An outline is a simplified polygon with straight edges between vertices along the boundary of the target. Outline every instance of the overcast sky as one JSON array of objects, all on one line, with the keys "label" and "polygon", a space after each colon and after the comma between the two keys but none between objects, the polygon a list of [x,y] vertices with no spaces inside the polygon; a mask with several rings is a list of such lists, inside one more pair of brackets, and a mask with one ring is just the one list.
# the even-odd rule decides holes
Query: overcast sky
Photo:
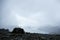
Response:
[{"label": "overcast sky", "polygon": [[[10,27],[11,26],[16,26],[16,25],[21,27],[25,29],[26,31],[33,32],[37,32],[35,33],[39,32],[40,33],[41,32],[46,33],[51,32],[55,32],[55,29],[57,31],[60,27],[60,1],[58,0],[0,0],[0,3],[1,7],[0,8],[1,8],[0,12],[1,10],[0,15],[0,20],[1,18],[0,22],[0,26],[2,26],[4,28],[9,28],[10,29],[15,27]],[[8,25],[9,27],[7,27]],[[51,29],[52,29],[52,30],[51,31]],[[53,31],[53,29],[54,29],[54,30]],[[47,32],[47,30],[48,30],[48,31]]]}]

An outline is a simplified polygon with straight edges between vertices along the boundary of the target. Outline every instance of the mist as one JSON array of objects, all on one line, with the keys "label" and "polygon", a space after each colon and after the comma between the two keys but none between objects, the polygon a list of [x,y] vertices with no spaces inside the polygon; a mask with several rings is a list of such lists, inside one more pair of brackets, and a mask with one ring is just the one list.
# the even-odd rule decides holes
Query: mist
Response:
[{"label": "mist", "polygon": [[0,9],[1,7],[0,14],[0,28],[9,28],[7,29],[11,30],[15,27],[18,26],[22,28],[26,31],[28,32],[39,33],[59,33],[60,27],[60,1],[58,0],[0,0],[0,4],[1,6]]}]

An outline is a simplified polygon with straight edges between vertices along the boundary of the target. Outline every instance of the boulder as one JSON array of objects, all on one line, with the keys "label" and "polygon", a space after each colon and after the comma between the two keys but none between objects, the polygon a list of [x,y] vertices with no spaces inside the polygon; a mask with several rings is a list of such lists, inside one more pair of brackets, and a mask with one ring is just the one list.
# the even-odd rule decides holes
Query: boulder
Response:
[{"label": "boulder", "polygon": [[21,28],[14,28],[12,32],[13,33],[20,34],[24,34],[26,32]]}]

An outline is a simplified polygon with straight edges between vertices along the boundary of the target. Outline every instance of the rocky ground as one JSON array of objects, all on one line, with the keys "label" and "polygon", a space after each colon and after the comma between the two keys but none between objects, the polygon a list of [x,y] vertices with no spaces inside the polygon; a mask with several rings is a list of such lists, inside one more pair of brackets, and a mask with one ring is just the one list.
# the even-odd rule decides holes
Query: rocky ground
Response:
[{"label": "rocky ground", "polygon": [[[17,33],[9,32],[1,32],[0,30],[0,40],[60,40],[60,35],[56,35],[44,34],[32,33],[24,32],[26,33],[18,33],[17,31]],[[16,32],[15,30],[14,31]]]}]

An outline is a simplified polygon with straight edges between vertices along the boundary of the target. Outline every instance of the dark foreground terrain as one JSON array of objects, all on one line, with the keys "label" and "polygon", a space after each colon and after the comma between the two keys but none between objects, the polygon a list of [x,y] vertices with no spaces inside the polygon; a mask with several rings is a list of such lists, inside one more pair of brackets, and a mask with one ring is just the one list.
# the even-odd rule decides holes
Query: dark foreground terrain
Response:
[{"label": "dark foreground terrain", "polygon": [[12,32],[8,32],[10,31],[6,29],[0,29],[0,40],[60,40],[60,35],[56,35],[44,34],[32,33],[25,32],[23,29],[19,28],[15,28]]}]

